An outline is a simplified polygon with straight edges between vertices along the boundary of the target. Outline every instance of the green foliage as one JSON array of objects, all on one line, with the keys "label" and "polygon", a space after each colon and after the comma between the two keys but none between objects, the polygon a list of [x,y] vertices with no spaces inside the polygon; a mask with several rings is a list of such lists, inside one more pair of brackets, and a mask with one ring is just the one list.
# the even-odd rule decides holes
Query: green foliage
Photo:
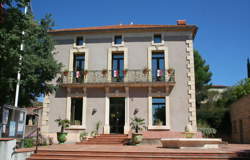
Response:
[{"label": "green foliage", "polygon": [[93,137],[97,136],[97,134],[96,130],[93,131],[89,134]]},{"label": "green foliage", "polygon": [[212,128],[216,129],[218,135],[228,134],[231,132],[230,111],[230,105],[232,104],[241,98],[245,96],[250,94],[250,79],[244,79],[238,83],[234,86],[228,89],[221,95],[220,95],[219,99],[217,98],[219,93],[213,92],[209,93],[207,103],[203,104],[201,108],[197,109],[197,116],[198,120],[202,120],[202,121],[207,123]]},{"label": "green foliage", "polygon": [[136,117],[132,118],[131,117],[131,121],[130,125],[131,129],[135,131],[135,133],[137,133],[145,128],[146,128],[145,123],[145,119],[134,116]]},{"label": "green foliage", "polygon": [[61,133],[64,133],[64,129],[69,127],[70,125],[70,121],[66,119],[59,119],[61,118],[55,120],[58,124],[58,126],[61,126]]},{"label": "green foliage", "polygon": [[31,138],[26,138],[22,140],[24,145],[24,148],[30,148],[34,146],[34,140]]},{"label": "green foliage", "polygon": [[211,80],[212,74],[209,70],[209,65],[207,65],[205,60],[201,57],[200,53],[196,50],[194,52],[194,60],[195,78],[196,96],[196,102],[197,108],[200,108],[201,103],[205,98],[206,100],[207,94],[207,90],[209,87],[209,83]]},{"label": "green foliage", "polygon": [[209,138],[214,137],[217,132],[218,131],[214,128],[211,128],[207,123],[203,121],[199,121],[198,124],[198,131],[200,131],[204,137],[205,137]]},{"label": "green foliage", "polygon": [[99,121],[96,123],[95,130],[97,134],[99,133],[99,129],[101,124],[101,121]]},{"label": "green foliage", "polygon": [[82,141],[86,139],[87,139],[88,133],[85,131],[84,131],[80,133],[80,141]]},{"label": "green foliage", "polygon": [[[1,0],[1,2],[5,2],[5,15],[3,24],[0,25],[0,51],[1,49],[0,58],[0,105],[7,104],[13,104],[14,102],[17,79],[17,73],[19,69],[21,73],[19,104],[19,106],[30,106],[35,99],[42,94],[47,94],[52,92],[56,87],[48,82],[53,80],[59,71],[60,73],[61,64],[56,61],[53,57],[54,42],[48,34],[48,30],[52,28],[53,22],[50,15],[47,16],[39,21],[35,21],[31,12],[25,15],[22,11],[22,7],[30,1],[28,0],[9,0],[5,1]],[[24,45],[24,50],[20,52],[20,46],[22,42]],[[24,30],[25,34],[21,34]]]}]

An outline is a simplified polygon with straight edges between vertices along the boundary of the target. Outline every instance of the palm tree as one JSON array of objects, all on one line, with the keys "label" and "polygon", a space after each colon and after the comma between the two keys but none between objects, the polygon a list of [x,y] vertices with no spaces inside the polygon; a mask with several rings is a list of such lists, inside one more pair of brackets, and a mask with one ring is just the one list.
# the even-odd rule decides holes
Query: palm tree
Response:
[{"label": "palm tree", "polygon": [[146,128],[145,124],[145,120],[141,118],[139,118],[135,116],[134,118],[131,118],[131,124],[130,122],[131,129],[135,131],[135,133],[137,133],[142,130],[144,129],[142,128]]}]

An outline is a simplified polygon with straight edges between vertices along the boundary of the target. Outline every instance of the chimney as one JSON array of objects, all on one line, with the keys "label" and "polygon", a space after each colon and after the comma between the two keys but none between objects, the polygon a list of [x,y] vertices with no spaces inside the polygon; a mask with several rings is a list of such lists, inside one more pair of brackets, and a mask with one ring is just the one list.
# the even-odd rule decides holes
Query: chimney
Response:
[{"label": "chimney", "polygon": [[186,20],[177,20],[177,25],[186,25]]}]

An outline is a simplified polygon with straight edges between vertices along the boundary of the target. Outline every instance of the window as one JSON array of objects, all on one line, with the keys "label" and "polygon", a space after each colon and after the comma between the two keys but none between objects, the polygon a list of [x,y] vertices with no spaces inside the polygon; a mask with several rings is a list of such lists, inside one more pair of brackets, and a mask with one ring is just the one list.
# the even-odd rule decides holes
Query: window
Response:
[{"label": "window", "polygon": [[162,43],[162,38],[161,34],[155,34],[153,40],[154,43]]},{"label": "window", "polygon": [[74,82],[78,83],[83,82],[84,78],[84,71],[83,73],[84,69],[85,58],[84,54],[74,54],[74,60],[73,65],[74,73],[73,71],[74,75],[73,73],[74,77],[73,78]]},{"label": "window", "polygon": [[123,73],[124,67],[124,56],[122,52],[122,54],[118,53],[114,53],[112,56],[112,73],[113,81],[118,82],[123,81],[124,75],[124,71]]},{"label": "window", "polygon": [[164,77],[165,73],[165,68],[164,53],[162,52],[155,52],[157,53],[153,53],[152,56],[152,80],[155,81],[163,81],[165,76]]},{"label": "window", "polygon": [[117,45],[122,44],[122,36],[120,35],[116,35],[114,38],[114,44]]},{"label": "window", "polygon": [[78,36],[80,37],[76,37],[76,46],[83,46],[84,42],[84,40],[82,36]]},{"label": "window", "polygon": [[155,126],[159,126],[166,125],[166,113],[165,102],[165,98],[152,98],[152,109],[153,125]]},{"label": "window", "polygon": [[82,120],[83,100],[82,98],[72,98],[71,101],[71,109],[70,124],[73,125],[82,125]]}]

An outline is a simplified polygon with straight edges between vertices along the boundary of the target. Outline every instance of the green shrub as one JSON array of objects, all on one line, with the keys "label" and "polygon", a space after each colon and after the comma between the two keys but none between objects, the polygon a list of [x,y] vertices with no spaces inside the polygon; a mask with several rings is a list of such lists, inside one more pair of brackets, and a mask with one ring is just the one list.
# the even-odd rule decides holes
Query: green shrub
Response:
[{"label": "green shrub", "polygon": [[24,145],[24,148],[30,148],[34,146],[34,140],[31,138],[26,138],[22,140]]}]

